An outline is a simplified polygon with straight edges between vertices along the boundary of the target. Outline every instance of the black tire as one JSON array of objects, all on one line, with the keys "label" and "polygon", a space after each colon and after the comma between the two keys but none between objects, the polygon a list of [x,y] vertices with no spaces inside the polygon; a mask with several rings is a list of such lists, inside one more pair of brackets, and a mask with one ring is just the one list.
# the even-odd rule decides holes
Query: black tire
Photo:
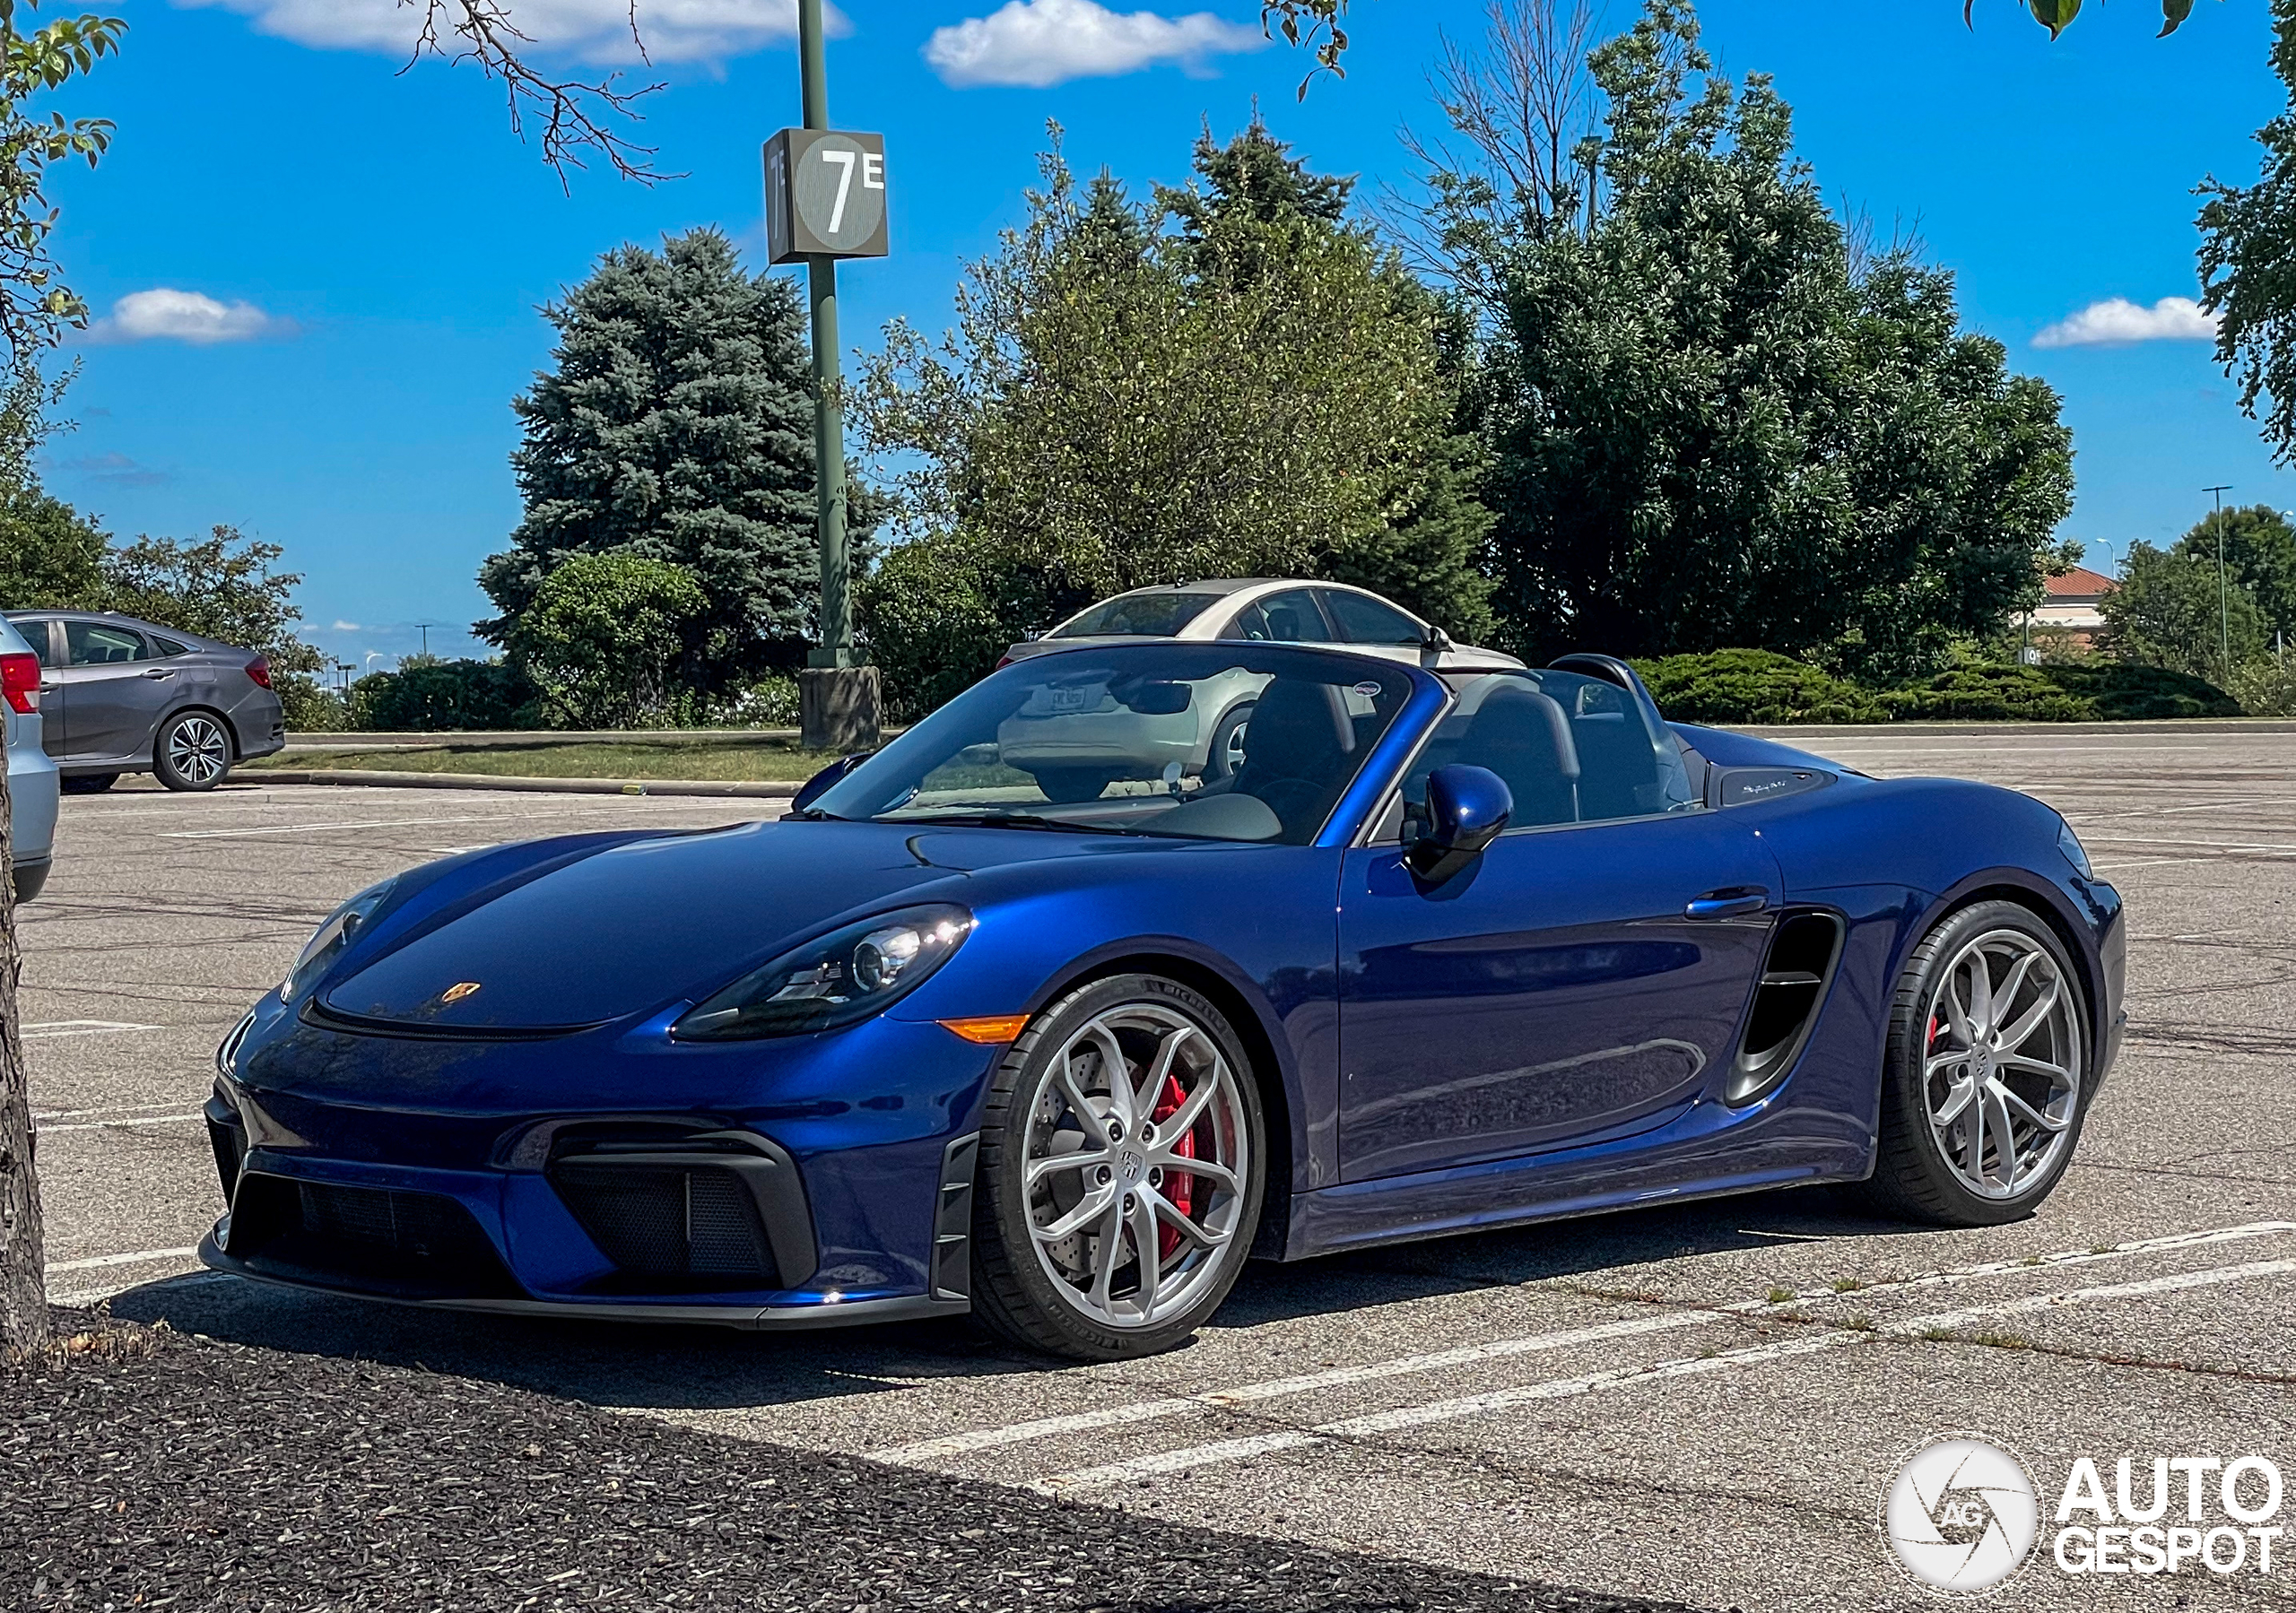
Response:
[{"label": "black tire", "polygon": [[176,713],[162,722],[153,741],[153,773],[161,784],[173,792],[203,792],[214,789],[227,778],[234,757],[230,731],[223,719],[213,713],[196,708]]},{"label": "black tire", "polygon": [[1240,701],[1222,715],[1215,727],[1203,772],[1204,778],[1209,783],[1221,782],[1232,777],[1235,768],[1231,752],[1239,733],[1248,723],[1257,701]]},{"label": "black tire", "polygon": [[60,780],[60,788],[64,793],[83,794],[100,793],[110,789],[120,776],[116,773],[67,775]]},{"label": "black tire", "polygon": [[1118,776],[1114,769],[1086,767],[1048,767],[1035,769],[1031,775],[1048,802],[1062,804],[1082,803],[1098,800]]},{"label": "black tire", "polygon": [[[2073,1157],[2095,1085],[2092,1019],[2081,976],[2055,930],[2031,910],[2012,901],[1981,902],[1951,915],[1917,945],[1905,966],[1894,1000],[1883,1069],[1875,1170],[1861,1192],[1871,1208],[1892,1217],[1948,1227],[1999,1226],[2029,1217],[2060,1181]],[[2012,948],[2027,945],[2049,959],[2071,1009],[2066,1036],[2070,1042],[2072,1083],[2060,1100],[2066,1113],[2059,1141],[2027,1183],[2013,1183],[2005,1196],[1989,1197],[1974,1191],[1946,1157],[1928,1109],[1931,1082],[1951,1083],[1952,1072],[1924,1073],[1941,1033],[1932,1016],[1944,977],[1972,945],[1996,937]],[[2026,1079],[2018,1071],[2002,1079]]]},{"label": "black tire", "polygon": [[[992,1332],[1026,1349],[1077,1360],[1105,1361],[1141,1357],[1171,1349],[1189,1337],[1223,1302],[1248,1257],[1264,1198],[1267,1160],[1262,1106],[1251,1065],[1234,1031],[1216,1007],[1188,987],[1156,975],[1124,975],[1091,983],[1070,993],[1039,1014],[1010,1049],[993,1077],[985,1103],[972,1234],[974,1314]],[[1182,1310],[1158,1322],[1118,1326],[1088,1313],[1085,1304],[1050,1274],[1034,1240],[1026,1171],[1030,1119],[1058,1076],[1053,1067],[1070,1040],[1096,1020],[1129,1010],[1188,1021],[1215,1045],[1230,1073],[1236,1100],[1229,1117],[1244,1141],[1240,1188],[1224,1206],[1231,1212],[1226,1241],[1189,1281],[1201,1285]]]}]

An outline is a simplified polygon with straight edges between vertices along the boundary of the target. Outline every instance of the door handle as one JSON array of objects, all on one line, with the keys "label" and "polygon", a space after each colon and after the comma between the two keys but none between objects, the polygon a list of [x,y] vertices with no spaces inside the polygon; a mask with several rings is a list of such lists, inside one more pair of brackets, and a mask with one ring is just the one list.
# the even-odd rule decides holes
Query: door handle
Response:
[{"label": "door handle", "polygon": [[1715,921],[1760,913],[1770,906],[1767,891],[1748,888],[1736,888],[1713,891],[1690,900],[1684,907],[1684,917],[1697,921]]},{"label": "door handle", "polygon": [[148,669],[141,673],[142,677],[148,680],[164,680],[174,676],[172,669]]}]

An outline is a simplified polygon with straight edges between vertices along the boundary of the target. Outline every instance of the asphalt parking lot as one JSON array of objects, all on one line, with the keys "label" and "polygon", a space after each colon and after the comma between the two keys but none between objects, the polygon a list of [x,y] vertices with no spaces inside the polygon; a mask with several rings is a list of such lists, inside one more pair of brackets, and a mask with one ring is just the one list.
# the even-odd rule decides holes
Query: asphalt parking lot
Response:
[{"label": "asphalt parking lot", "polygon": [[[1864,733],[1812,746],[1873,773],[1961,773],[2031,791],[2065,811],[2130,905],[2131,1038],[2064,1185],[2032,1221],[1987,1232],[1920,1231],[1866,1219],[1828,1189],[1785,1192],[1252,1270],[1194,1347],[1144,1364],[1074,1368],[1015,1358],[956,1327],[761,1338],[432,1316],[297,1296],[199,1272],[189,1250],[220,1209],[200,1120],[214,1044],[343,896],[398,868],[451,849],[606,824],[709,825],[745,815],[733,802],[246,785],[196,798],[138,788],[66,800],[55,877],[24,917],[25,1008],[55,1295],[222,1338],[334,1355],[363,1355],[518,1384],[739,1437],[834,1450],[1217,1528],[1586,1587],[1746,1610],[1926,1606],[1884,1557],[1874,1520],[1883,1487],[1908,1449],[1940,1429],[1975,1429],[2018,1449],[2042,1483],[2045,1517],[2072,1457],[2261,1452],[2296,1471],[2296,733]],[[2019,1607],[2296,1605],[2296,1577],[2067,1578],[2035,1565],[2015,1584]]]}]

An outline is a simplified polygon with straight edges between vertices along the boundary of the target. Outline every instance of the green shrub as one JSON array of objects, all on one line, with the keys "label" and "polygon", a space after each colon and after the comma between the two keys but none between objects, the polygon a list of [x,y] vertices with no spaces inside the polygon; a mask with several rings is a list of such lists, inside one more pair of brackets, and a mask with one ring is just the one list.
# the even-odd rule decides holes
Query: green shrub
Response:
[{"label": "green shrub", "polygon": [[2092,709],[2084,715],[2108,720],[2239,716],[2247,702],[2199,677],[2155,666],[2100,662],[2087,663],[2051,663],[2034,669],[2070,694],[2087,699]]},{"label": "green shrub", "polygon": [[2228,681],[2229,691],[2245,715],[2252,716],[2296,716],[2296,656],[2266,655],[2236,667]]},{"label": "green shrub", "polygon": [[2057,722],[2087,720],[2097,715],[2092,699],[2069,692],[2039,667],[1982,664],[1961,667],[1880,694],[1877,698],[1894,720],[2000,720]]},{"label": "green shrub", "polygon": [[1808,723],[1869,723],[1888,721],[1889,714],[1873,694],[1803,662],[1764,650],[1735,649],[1637,662],[1636,666],[1665,715],[1670,720],[1723,724],[1770,724]]},{"label": "green shrub", "polygon": [[793,675],[779,673],[761,676],[708,703],[704,713],[707,726],[748,729],[794,727],[801,722],[801,698],[797,679]]},{"label": "green shrub", "polygon": [[350,714],[343,699],[332,690],[322,687],[307,672],[274,672],[274,687],[282,703],[284,724],[290,732],[339,732],[350,726]]},{"label": "green shrub", "polygon": [[536,692],[522,672],[502,661],[410,659],[397,672],[373,673],[352,685],[350,725],[361,730],[387,732],[492,731],[537,726]]},{"label": "green shrub", "polygon": [[887,715],[897,721],[915,721],[990,672],[1010,640],[978,570],[958,540],[952,536],[930,535],[910,540],[890,550],[856,591],[857,620],[873,659],[881,669]]}]

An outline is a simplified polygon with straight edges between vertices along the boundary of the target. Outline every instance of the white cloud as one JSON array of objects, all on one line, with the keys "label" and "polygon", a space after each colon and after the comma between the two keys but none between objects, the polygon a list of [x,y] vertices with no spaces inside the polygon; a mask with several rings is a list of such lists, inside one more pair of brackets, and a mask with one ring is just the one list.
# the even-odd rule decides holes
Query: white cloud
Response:
[{"label": "white cloud", "polygon": [[332,623],[331,630],[337,632],[358,632],[362,630],[360,623],[337,619]]},{"label": "white cloud", "polygon": [[[542,51],[610,65],[723,60],[796,36],[796,0],[638,0],[635,19],[644,54],[632,36],[631,0],[507,0],[509,21]],[[318,48],[352,49],[401,54],[413,50],[426,8],[425,0],[172,0],[180,7],[218,6],[251,18],[257,30]],[[844,32],[843,19],[831,13],[831,31]]]},{"label": "white cloud", "polygon": [[2064,320],[2045,328],[2033,338],[2033,346],[2045,349],[2124,344],[2161,340],[2213,340],[2217,334],[2218,318],[2188,297],[2166,297],[2148,308],[2122,297],[2097,301]]},{"label": "white cloud", "polygon": [[1203,13],[1170,19],[1145,10],[1121,15],[1091,0],[1011,0],[993,14],[936,29],[923,50],[927,62],[950,86],[1018,85],[1042,88],[1081,77],[1122,75],[1165,62],[1177,62],[1193,73],[1205,71],[1205,58],[1213,54],[1255,50],[1267,42],[1260,30]]},{"label": "white cloud", "polygon": [[110,315],[96,323],[91,333],[100,340],[121,342],[172,339],[202,345],[253,339],[290,331],[293,327],[286,321],[275,319],[251,303],[240,301],[227,304],[200,293],[163,287],[131,293],[117,299]]}]

